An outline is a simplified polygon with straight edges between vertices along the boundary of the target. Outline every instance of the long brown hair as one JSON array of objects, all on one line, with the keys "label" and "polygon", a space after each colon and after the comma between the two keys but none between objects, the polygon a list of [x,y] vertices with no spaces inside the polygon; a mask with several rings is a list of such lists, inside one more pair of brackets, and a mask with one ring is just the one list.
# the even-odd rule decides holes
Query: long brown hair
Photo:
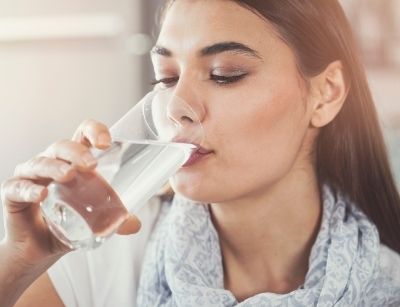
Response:
[{"label": "long brown hair", "polygon": [[[306,79],[319,74],[332,62],[338,60],[342,62],[349,87],[349,92],[342,110],[331,123],[321,129],[316,145],[317,169],[320,183],[326,182],[347,195],[377,226],[382,243],[400,253],[400,199],[390,167],[387,152],[377,114],[357,48],[348,22],[338,0],[231,0],[245,7],[272,23],[278,31],[281,37],[293,50],[297,58],[299,68]],[[174,1],[168,1],[167,6]]]}]

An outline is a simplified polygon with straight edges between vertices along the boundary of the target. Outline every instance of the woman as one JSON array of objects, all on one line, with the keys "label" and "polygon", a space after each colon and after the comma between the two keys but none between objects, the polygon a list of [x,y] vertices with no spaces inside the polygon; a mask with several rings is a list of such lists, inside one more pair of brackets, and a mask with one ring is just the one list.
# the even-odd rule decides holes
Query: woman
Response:
[{"label": "woman", "polygon": [[[157,87],[188,101],[199,115],[207,137],[201,144],[206,154],[196,163],[181,169],[170,181],[177,194],[171,204],[163,205],[145,255],[138,295],[138,306],[232,306],[239,303],[245,306],[400,306],[400,200],[391,173],[375,110],[364,74],[343,12],[336,0],[280,1],[176,0],[168,3],[157,43],[152,52]],[[19,285],[19,293],[8,300],[12,303],[16,296],[65,252],[51,237],[39,217],[36,204],[45,197],[45,189],[36,179],[69,180],[77,169],[84,171],[96,164],[89,156],[86,164],[80,158],[87,149],[84,145],[107,146],[110,140],[106,128],[91,121],[76,133],[75,142],[57,143],[38,158],[18,168],[15,177],[5,183],[2,193],[9,215],[8,235],[3,254],[27,260],[28,248],[34,251],[34,260],[24,277],[15,276],[12,282]],[[30,293],[30,305],[50,283],[45,276]],[[135,233],[139,223],[133,218],[123,228]],[[175,118],[190,124],[193,120],[182,115]],[[12,246],[24,246],[17,252],[12,252]],[[114,276],[115,287],[124,284]],[[7,281],[3,272],[0,280]],[[14,288],[3,282],[8,290]]]}]

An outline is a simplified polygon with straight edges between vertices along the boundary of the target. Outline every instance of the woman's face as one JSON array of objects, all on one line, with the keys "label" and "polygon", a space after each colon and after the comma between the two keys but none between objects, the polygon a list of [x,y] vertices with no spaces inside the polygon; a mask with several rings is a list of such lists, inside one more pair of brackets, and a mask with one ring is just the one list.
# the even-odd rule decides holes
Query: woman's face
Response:
[{"label": "woman's face", "polygon": [[307,156],[308,150],[306,145],[309,133],[310,109],[307,102],[308,92],[297,68],[294,53],[276,34],[272,25],[251,11],[231,1],[225,0],[177,0],[168,10],[157,42],[152,54],[156,80],[163,80],[157,86],[186,101],[198,114],[204,128],[205,136],[201,143],[202,147],[213,151],[195,164],[183,168],[170,180],[174,190],[193,200],[208,202],[222,202],[231,201],[256,195],[287,177],[303,163],[311,163]]}]

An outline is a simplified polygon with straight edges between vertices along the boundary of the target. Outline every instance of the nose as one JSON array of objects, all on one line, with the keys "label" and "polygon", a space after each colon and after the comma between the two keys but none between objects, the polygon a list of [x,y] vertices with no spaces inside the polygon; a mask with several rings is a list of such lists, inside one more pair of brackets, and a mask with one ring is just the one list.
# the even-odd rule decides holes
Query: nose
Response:
[{"label": "nose", "polygon": [[172,122],[175,126],[175,131],[173,139],[177,140],[181,142],[202,144],[204,137],[204,130],[202,124],[205,114],[203,105],[193,97],[190,97],[190,99],[184,99],[180,96],[174,94],[169,102],[167,108],[167,116]]},{"label": "nose", "polygon": [[171,138],[176,141],[190,143],[195,143],[199,144],[203,142],[204,135],[202,124],[203,117],[202,116],[203,113],[199,112],[199,108],[196,109],[192,108],[193,104],[189,103],[177,95],[173,95],[168,103],[167,110],[167,116],[171,122],[175,127],[171,130],[173,137]]},{"label": "nose", "polygon": [[157,107],[153,113],[153,117],[159,137],[166,140],[178,140],[187,142],[200,144],[203,140],[204,136],[204,131],[202,124],[206,115],[205,105],[195,90],[192,82],[187,82],[183,84],[183,78],[181,78],[175,87],[170,89],[157,91],[156,103],[155,104]]},{"label": "nose", "polygon": [[174,124],[181,126],[186,126],[197,123],[201,122],[201,121],[197,113],[185,100],[180,97],[174,95],[169,99],[167,107],[167,117],[174,122]]},{"label": "nose", "polygon": [[185,126],[200,124],[204,119],[205,114],[205,110],[204,106],[198,96],[194,91],[183,91],[178,88],[176,88],[169,99],[167,106],[167,116],[174,122],[178,125]]}]

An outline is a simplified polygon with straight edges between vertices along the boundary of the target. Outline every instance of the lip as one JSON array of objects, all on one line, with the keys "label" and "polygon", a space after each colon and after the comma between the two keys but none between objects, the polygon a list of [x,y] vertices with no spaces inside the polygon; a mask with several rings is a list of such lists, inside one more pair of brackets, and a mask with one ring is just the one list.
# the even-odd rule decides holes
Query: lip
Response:
[{"label": "lip", "polygon": [[188,167],[193,165],[205,159],[211,155],[214,151],[205,149],[201,147],[198,146],[197,148],[198,149],[193,151],[189,158],[186,162],[182,167]]},{"label": "lip", "polygon": [[189,158],[182,166],[183,167],[187,167],[193,165],[202,160],[206,159],[210,154],[214,153],[214,151],[209,149],[207,149],[198,144],[193,142],[189,142],[189,141],[183,138],[176,138],[172,141],[178,143],[189,143],[195,146],[197,148],[192,151],[192,152]]}]

